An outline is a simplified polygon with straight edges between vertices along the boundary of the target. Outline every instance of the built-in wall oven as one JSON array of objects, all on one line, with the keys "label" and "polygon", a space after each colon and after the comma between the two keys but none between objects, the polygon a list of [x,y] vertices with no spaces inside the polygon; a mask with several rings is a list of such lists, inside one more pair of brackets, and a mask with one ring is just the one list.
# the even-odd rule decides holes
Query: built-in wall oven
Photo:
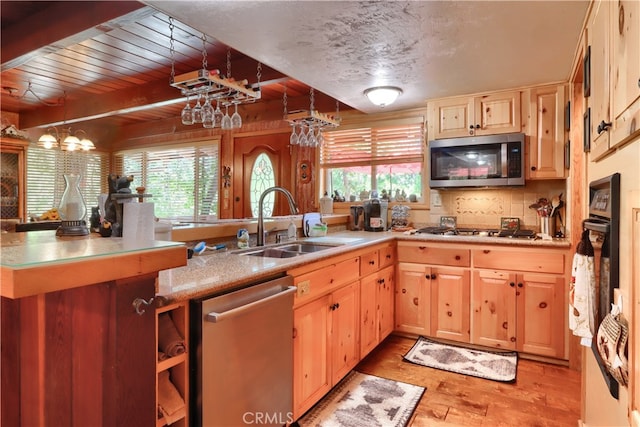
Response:
[{"label": "built-in wall oven", "polygon": [[[596,326],[596,330],[611,309],[611,305],[614,301],[614,291],[619,285],[619,248],[620,226],[620,174],[617,173],[589,183],[589,217],[583,221],[583,228],[596,234],[596,238],[601,241],[601,253],[598,265],[598,282]],[[594,337],[592,344],[592,349],[611,394],[614,398],[618,398],[618,381],[609,373],[597,347],[597,341]]]}]

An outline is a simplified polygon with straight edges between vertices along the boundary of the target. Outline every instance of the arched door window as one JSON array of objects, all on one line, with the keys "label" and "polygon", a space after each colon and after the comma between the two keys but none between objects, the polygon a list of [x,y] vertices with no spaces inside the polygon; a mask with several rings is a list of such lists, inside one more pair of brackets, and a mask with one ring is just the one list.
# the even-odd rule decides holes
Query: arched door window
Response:
[{"label": "arched door window", "polygon": [[[258,155],[251,171],[250,186],[250,200],[252,216],[258,218],[258,203],[261,195],[266,189],[275,186],[275,173],[272,161],[267,154],[263,152]],[[263,215],[266,217],[272,216],[274,207],[275,194],[272,192],[265,197],[263,205]]]}]

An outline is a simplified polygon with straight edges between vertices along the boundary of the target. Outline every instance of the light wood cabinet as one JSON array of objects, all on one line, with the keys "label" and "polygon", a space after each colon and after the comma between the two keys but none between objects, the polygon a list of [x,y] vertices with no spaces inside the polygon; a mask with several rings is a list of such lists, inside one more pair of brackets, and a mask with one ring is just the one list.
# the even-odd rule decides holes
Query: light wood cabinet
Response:
[{"label": "light wood cabinet", "polygon": [[0,138],[0,218],[5,219],[17,219],[26,220],[26,179],[25,156],[25,148],[29,142],[18,139],[6,138]]},{"label": "light wood cabinet", "polygon": [[446,339],[463,342],[469,342],[470,338],[470,274],[468,269],[445,267],[432,267],[431,272],[431,336]]},{"label": "light wood cabinet", "polygon": [[394,308],[393,303],[394,294],[395,270],[393,266],[389,266],[380,271],[361,279],[360,322],[360,352],[361,358],[365,357],[374,348],[393,331],[394,326],[393,319]]},{"label": "light wood cabinet", "polygon": [[567,326],[565,313],[566,303],[566,254],[548,250],[543,252],[520,250],[472,250],[474,266],[472,285],[472,321],[471,342],[475,344],[519,351],[556,358],[565,358],[565,343]]},{"label": "light wood cabinet", "polygon": [[565,158],[565,138],[566,132],[564,120],[564,112],[566,101],[566,85],[555,85],[535,88],[529,90],[529,96],[531,120],[529,141],[527,157],[527,179],[557,179],[566,177]]},{"label": "light wood cabinet", "polygon": [[428,103],[429,127],[429,139],[437,139],[457,137],[487,135],[491,134],[521,132],[521,96],[519,91],[509,91],[511,92],[494,93],[471,97],[461,97],[433,100]]},{"label": "light wood cabinet", "polygon": [[470,333],[470,274],[468,268],[470,264],[470,251],[462,247],[445,248],[441,245],[425,244],[421,242],[399,242],[398,247],[398,276],[396,288],[396,330],[413,334],[426,335],[469,343]]},{"label": "light wood cabinet", "polygon": [[294,363],[294,419],[298,418],[309,409],[359,362],[360,286],[359,278],[360,256],[347,256],[302,267],[291,272],[294,277],[294,283],[298,288],[294,305],[293,357]]},{"label": "light wood cabinet", "polygon": [[394,316],[395,260],[395,244],[390,243],[381,246],[360,256],[361,278],[360,309],[360,358],[363,358],[394,330]]},{"label": "light wood cabinet", "polygon": [[590,157],[592,161],[598,161],[628,142],[640,137],[640,129],[637,125],[640,120],[640,4],[634,0],[622,0],[614,2],[602,0],[594,1],[587,23],[589,70],[590,78],[588,79],[590,91],[588,102],[590,117]]},{"label": "light wood cabinet", "polygon": [[[169,372],[169,378],[175,389],[179,392],[185,403],[185,412],[183,417],[173,422],[170,426],[185,427],[189,425],[189,362],[188,351],[172,357],[157,361],[156,368],[158,379],[162,372]],[[169,315],[177,331],[184,339],[185,349],[189,349],[188,339],[189,335],[189,323],[188,302],[181,302],[157,308],[156,311],[156,347],[159,347],[158,342],[158,334],[159,316],[165,314]],[[157,427],[163,426],[167,424],[164,418],[158,413]],[[157,378],[156,397],[157,406],[158,405],[160,392],[159,387],[161,383]]]},{"label": "light wood cabinet", "polygon": [[397,280],[395,294],[395,331],[428,336],[430,332],[430,315],[431,295],[429,283],[426,278],[428,267],[421,264],[399,262],[397,269]]}]

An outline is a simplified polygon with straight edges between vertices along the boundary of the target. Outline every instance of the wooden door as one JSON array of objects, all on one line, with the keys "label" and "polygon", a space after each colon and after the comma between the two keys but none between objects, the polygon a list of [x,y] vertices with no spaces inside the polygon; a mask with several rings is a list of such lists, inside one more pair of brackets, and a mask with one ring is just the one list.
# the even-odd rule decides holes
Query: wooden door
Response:
[{"label": "wooden door", "polygon": [[294,419],[298,418],[325,394],[332,388],[331,379],[329,353],[330,323],[329,319],[330,313],[331,296],[327,295],[294,310],[294,337],[293,341],[294,361]]},{"label": "wooden door", "polygon": [[474,135],[485,135],[501,133],[521,132],[521,116],[520,91],[513,91],[476,97],[474,101],[474,120],[473,124],[475,129]]},{"label": "wooden door", "polygon": [[[234,205],[233,214],[234,218],[249,218],[254,216],[251,207],[251,180],[254,167],[260,167],[255,163],[261,154],[265,154],[272,165],[264,164],[268,168],[272,167],[272,172],[275,179],[274,185],[285,187],[293,193],[292,163],[289,148],[289,135],[281,133],[234,138],[234,171],[233,175],[234,183]],[[272,215],[289,215],[289,206],[287,200],[281,193],[275,193],[275,204]],[[259,196],[254,195],[256,203]]]},{"label": "wooden door", "polygon": [[378,302],[378,343],[385,339],[393,331],[394,325],[394,308],[395,274],[395,269],[392,265],[380,271],[379,277],[383,281],[378,284],[378,294],[377,298]]},{"label": "wooden door", "polygon": [[431,288],[431,336],[469,343],[470,338],[470,278],[468,269],[433,267],[432,271]]},{"label": "wooden door", "polygon": [[564,276],[532,273],[524,273],[517,276],[516,290],[517,300],[517,349],[524,352],[558,358],[564,358],[564,340],[567,321],[565,319],[565,285]]},{"label": "wooden door", "polygon": [[372,274],[361,279],[360,318],[360,353],[362,357],[366,356],[378,343],[378,328],[377,319],[378,291],[380,276],[377,274]]},{"label": "wooden door", "polygon": [[334,385],[348,373],[359,362],[359,342],[358,337],[360,313],[359,308],[360,282],[358,281],[337,290],[333,293],[333,299],[330,307],[331,311],[331,342],[330,347],[331,357],[332,385]]},{"label": "wooden door", "polygon": [[431,274],[430,268],[421,264],[407,263],[398,263],[397,280],[395,292],[396,297],[395,300],[396,311],[395,322],[395,328],[399,331],[421,335],[429,335],[430,331],[430,319],[429,315],[430,305],[430,281],[427,281],[426,276]]},{"label": "wooden door", "polygon": [[515,289],[516,278],[514,273],[488,270],[475,270],[473,274],[472,292],[473,308],[473,327],[471,333],[471,342],[475,344],[506,349],[516,350],[516,312]]}]

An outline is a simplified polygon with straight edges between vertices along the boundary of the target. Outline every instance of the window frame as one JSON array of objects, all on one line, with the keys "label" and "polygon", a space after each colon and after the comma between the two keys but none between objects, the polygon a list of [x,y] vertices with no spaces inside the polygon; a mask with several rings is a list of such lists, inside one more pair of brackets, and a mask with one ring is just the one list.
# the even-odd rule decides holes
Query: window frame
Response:
[{"label": "window frame", "polygon": [[[221,145],[219,136],[193,140],[155,145],[147,145],[134,148],[117,150],[113,153],[115,173],[121,175],[130,174],[131,171],[124,170],[124,156],[139,153],[143,155],[142,166],[146,168],[138,173],[139,177],[134,176],[134,186],[143,186],[149,188],[148,180],[150,171],[144,166],[148,159],[148,153],[154,152],[173,151],[194,151],[193,164],[193,190],[194,200],[193,211],[188,215],[173,215],[161,217],[173,220],[204,221],[218,220],[220,213],[220,206],[221,196],[220,192],[221,160],[220,152]],[[199,188],[200,170],[198,160],[203,158],[196,154],[197,150],[205,148],[209,150],[213,148],[216,157],[213,161],[215,168],[212,172],[211,188],[215,189],[211,203],[215,203],[212,212],[205,214],[200,213],[204,199]],[[154,202],[154,198],[150,197],[148,202]],[[152,197],[154,191],[149,191]],[[171,159],[170,155],[167,159]]]},{"label": "window frame", "polygon": [[[397,117],[389,117],[389,114],[383,115],[386,117],[367,117],[363,120],[361,115],[346,120],[334,131],[353,130],[368,128],[377,131],[386,128],[408,126],[418,124],[422,126],[421,132],[422,136],[421,147],[422,153],[421,157],[414,157],[414,162],[418,162],[422,163],[421,172],[421,182],[422,194],[416,195],[424,201],[428,200],[429,191],[427,175],[428,170],[427,151],[427,133],[426,112],[422,110],[416,111],[409,111],[402,115]],[[370,190],[380,191],[377,187],[377,166],[381,165],[398,164],[402,164],[402,161],[394,161],[393,157],[379,158],[372,162],[364,160],[359,162],[347,163],[343,162],[329,163],[323,163],[322,155],[318,155],[318,164],[320,181],[318,189],[318,198],[326,192],[333,191],[328,188],[330,180],[331,169],[340,168],[344,168],[352,166],[357,167],[370,167],[371,173],[370,183],[371,187]]]}]

